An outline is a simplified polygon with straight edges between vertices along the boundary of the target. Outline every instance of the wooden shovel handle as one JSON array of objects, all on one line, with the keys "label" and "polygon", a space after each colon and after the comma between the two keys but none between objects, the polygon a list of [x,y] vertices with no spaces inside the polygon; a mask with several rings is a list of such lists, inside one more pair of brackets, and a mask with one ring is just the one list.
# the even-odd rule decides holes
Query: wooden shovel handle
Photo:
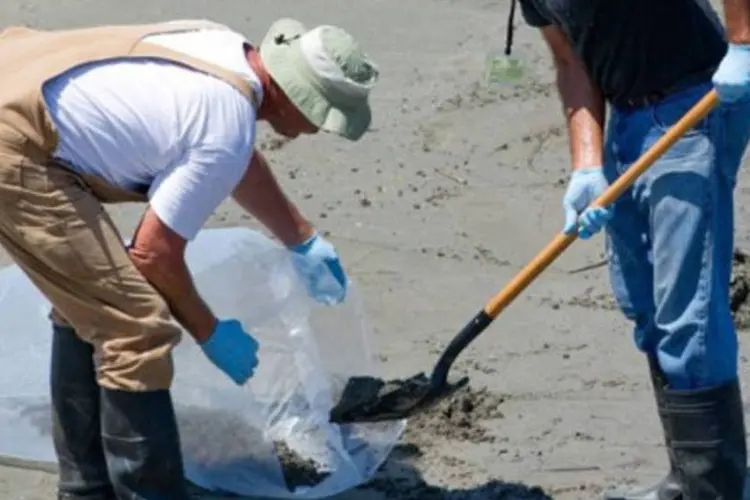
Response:
[{"label": "wooden shovel handle", "polygon": [[[606,206],[615,202],[633,183],[642,174],[678,140],[688,131],[708,115],[719,102],[715,90],[711,90],[673,126],[666,133],[602,194],[591,204],[595,206]],[[576,233],[568,235],[560,233],[534,258],[499,292],[486,304],[484,311],[492,320],[503,310],[577,238]]]}]

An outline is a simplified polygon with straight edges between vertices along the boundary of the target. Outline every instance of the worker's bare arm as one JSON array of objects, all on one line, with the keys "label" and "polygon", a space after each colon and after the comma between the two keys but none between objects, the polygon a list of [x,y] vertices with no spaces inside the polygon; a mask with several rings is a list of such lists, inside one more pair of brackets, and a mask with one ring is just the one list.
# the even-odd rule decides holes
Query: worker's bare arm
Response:
[{"label": "worker's bare arm", "polygon": [[590,78],[583,63],[575,53],[565,33],[557,26],[548,26],[541,29],[544,38],[552,53],[556,69],[558,89],[564,109],[565,118],[568,127],[571,157],[574,170],[603,165],[603,135],[606,109],[603,97]]}]

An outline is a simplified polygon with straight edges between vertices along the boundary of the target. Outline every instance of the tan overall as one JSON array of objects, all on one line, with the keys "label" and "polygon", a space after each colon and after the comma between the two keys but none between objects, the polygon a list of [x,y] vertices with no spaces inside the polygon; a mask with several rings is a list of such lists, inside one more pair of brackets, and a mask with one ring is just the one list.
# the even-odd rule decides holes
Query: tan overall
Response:
[{"label": "tan overall", "polygon": [[[49,79],[81,64],[113,58],[155,57],[172,61],[224,80],[238,89],[257,107],[257,101],[249,83],[237,75],[216,66],[142,41],[147,35],[197,29],[206,26],[199,21],[145,25],[113,26],[56,31],[40,31],[17,27],[0,32],[0,243],[53,305],[55,318],[74,327],[81,338],[94,345],[98,384],[109,389],[140,391],[170,388],[173,378],[172,348],[179,342],[182,330],[173,319],[166,302],[138,271],[129,258],[121,236],[101,203],[146,202],[145,194],[122,190],[97,178],[79,175],[52,160],[57,142],[57,133],[44,104],[41,86]],[[24,335],[20,332],[1,331],[0,335]]]}]

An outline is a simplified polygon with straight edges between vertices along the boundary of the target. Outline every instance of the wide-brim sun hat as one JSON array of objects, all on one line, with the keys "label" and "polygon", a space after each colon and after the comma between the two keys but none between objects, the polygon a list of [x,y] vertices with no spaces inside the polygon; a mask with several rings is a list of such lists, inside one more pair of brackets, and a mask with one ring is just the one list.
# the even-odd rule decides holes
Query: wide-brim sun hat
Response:
[{"label": "wide-brim sun hat", "polygon": [[370,93],[379,78],[379,69],[372,59],[365,53],[351,34],[336,26],[323,25],[310,29],[297,20],[285,18],[273,22],[260,47],[260,57],[270,76],[291,101],[310,122],[320,129],[356,141],[368,130],[372,120],[372,113],[369,101]]}]

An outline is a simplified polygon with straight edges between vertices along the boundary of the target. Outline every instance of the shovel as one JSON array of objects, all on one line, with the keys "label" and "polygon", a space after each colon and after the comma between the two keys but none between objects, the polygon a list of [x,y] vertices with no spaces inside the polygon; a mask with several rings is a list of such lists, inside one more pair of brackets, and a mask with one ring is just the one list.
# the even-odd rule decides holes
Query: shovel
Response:
[{"label": "shovel", "polygon": [[[383,381],[373,377],[352,377],[347,381],[339,402],[331,411],[330,421],[334,423],[374,422],[407,418],[427,409],[442,400],[449,397],[469,383],[468,376],[453,381],[448,379],[450,368],[459,354],[490,325],[495,318],[539,275],[565,250],[573,243],[577,235],[560,233],[533,259],[464,326],[443,352],[429,377],[424,372],[402,380]],[[634,182],[641,175],[681,137],[709,114],[718,103],[718,97],[712,89],[599,197],[593,202],[593,206],[608,206],[615,202]]]}]

